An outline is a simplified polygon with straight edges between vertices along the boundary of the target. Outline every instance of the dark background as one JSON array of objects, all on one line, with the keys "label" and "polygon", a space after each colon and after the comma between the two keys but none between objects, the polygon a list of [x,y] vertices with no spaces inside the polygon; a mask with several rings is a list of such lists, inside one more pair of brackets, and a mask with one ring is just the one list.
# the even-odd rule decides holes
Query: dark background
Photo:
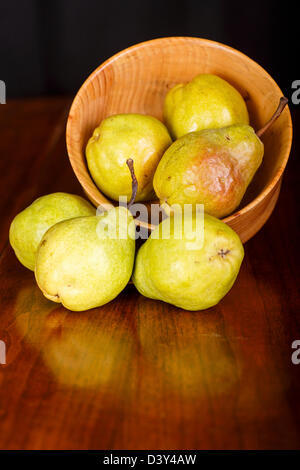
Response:
[{"label": "dark background", "polygon": [[6,82],[7,90],[7,98],[60,94],[75,94],[83,81],[100,63],[113,54],[135,43],[158,37],[187,35],[208,38],[227,44],[245,53],[262,65],[274,78],[287,96],[291,97],[291,83],[298,78],[297,74],[300,51],[297,33],[299,26],[299,15],[292,2],[275,2],[270,0],[252,1],[211,0],[207,1],[195,0],[136,0],[132,1],[96,0],[14,0],[6,1],[0,0],[0,53],[1,61],[0,78]]}]

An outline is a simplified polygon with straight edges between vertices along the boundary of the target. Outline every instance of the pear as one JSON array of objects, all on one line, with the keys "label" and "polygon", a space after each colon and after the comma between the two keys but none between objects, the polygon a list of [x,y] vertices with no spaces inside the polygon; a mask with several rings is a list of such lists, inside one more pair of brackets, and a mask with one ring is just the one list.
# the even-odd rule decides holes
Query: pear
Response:
[{"label": "pear", "polygon": [[249,124],[249,118],[247,108],[244,100],[238,91],[226,81],[216,75],[210,74],[200,74],[187,84],[178,84],[169,91],[166,97],[164,105],[164,120],[173,138],[178,138],[190,132],[198,131],[204,129],[225,127],[234,124]]},{"label": "pear", "polygon": [[36,252],[39,244],[45,232],[53,225],[60,221],[74,217],[95,215],[96,211],[88,202],[81,197],[76,195],[60,192],[46,195],[39,198],[17,215],[16,215],[11,224],[9,234],[10,243],[17,257],[22,264],[29,269],[34,270]]},{"label": "pear", "polygon": [[86,156],[89,169],[94,181],[102,192],[109,197],[118,201],[119,196],[125,196],[130,200],[131,190],[131,177],[124,163],[131,158],[135,161],[135,172],[139,185],[136,201],[145,201],[154,197],[153,184],[153,176],[160,159],[165,151],[172,142],[167,129],[160,121],[153,117],[139,114],[120,114],[111,116],[103,120],[99,127],[95,129],[92,136],[89,140],[86,149]]},{"label": "pear", "polygon": [[182,232],[182,237],[178,236],[177,228],[181,215],[172,215],[155,228],[146,242],[142,245],[137,254],[133,278],[134,284],[140,293],[149,298],[161,300],[187,310],[199,310],[206,309],[217,304],[231,288],[238,274],[244,255],[243,246],[237,234],[228,226],[218,219],[204,213],[203,226],[203,237],[199,237],[195,212],[184,217],[186,225]]},{"label": "pear", "polygon": [[115,298],[124,288],[130,279],[133,267],[135,251],[134,221],[129,211],[124,207],[117,207],[99,216],[91,216],[75,218],[58,223],[48,230],[40,243],[36,258],[35,275],[37,283],[45,296],[52,301],[61,303],[67,308],[73,311],[82,311],[101,306]]},{"label": "pear", "polygon": [[218,129],[207,129],[187,134],[176,141],[167,149],[160,162],[155,173],[153,183],[155,191],[161,202],[168,205],[179,204],[183,206],[187,204],[204,204],[205,212],[219,218],[225,217],[236,209],[239,205],[251,180],[262,162],[264,151],[264,146],[260,138],[280,114],[287,102],[287,98],[282,98],[275,113],[263,129],[256,133],[251,126],[244,124],[236,124]]},{"label": "pear", "polygon": [[235,125],[228,127],[214,130],[210,129],[187,134],[176,141],[165,153],[156,171],[153,184],[157,195],[162,203],[183,205],[189,203],[195,204],[200,203],[204,204],[205,211],[213,216],[221,218],[232,212],[239,204],[249,184],[262,161],[263,155],[263,145],[251,127],[247,125]]},{"label": "pear", "polygon": [[127,207],[120,206],[95,216],[78,217],[60,222],[51,227],[42,238],[36,256],[35,275],[38,286],[46,297],[55,302],[61,303],[67,308],[74,311],[82,311],[101,306],[112,300],[124,289],[132,274],[135,252],[135,223],[129,209],[133,203],[138,186],[134,171],[132,159],[128,159],[126,163],[130,171],[132,182],[132,196]]}]

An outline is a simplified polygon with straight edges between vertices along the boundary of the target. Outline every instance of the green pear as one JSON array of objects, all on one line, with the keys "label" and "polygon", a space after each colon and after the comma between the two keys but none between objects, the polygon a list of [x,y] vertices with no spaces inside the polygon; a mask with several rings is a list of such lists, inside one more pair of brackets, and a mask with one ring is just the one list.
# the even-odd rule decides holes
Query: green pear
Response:
[{"label": "green pear", "polygon": [[109,197],[118,201],[119,196],[125,196],[130,200],[131,190],[131,179],[130,174],[125,164],[126,160],[130,158],[134,160],[136,176],[139,184],[136,201],[144,201],[153,198],[153,176],[159,161],[165,151],[172,141],[167,129],[160,121],[153,117],[139,114],[122,114],[111,116],[103,120],[100,125],[94,131],[92,136],[89,140],[86,149],[86,156],[89,169],[94,181],[102,192]]},{"label": "green pear", "polygon": [[17,257],[22,264],[29,269],[34,270],[36,252],[39,244],[45,232],[53,225],[60,221],[74,217],[95,215],[95,209],[85,200],[79,196],[62,192],[58,192],[40,197],[16,216],[13,220],[10,227],[9,236],[10,243]]},{"label": "green pear", "polygon": [[243,246],[237,234],[228,226],[218,219],[204,213],[203,228],[203,237],[199,237],[197,229],[196,213],[185,216],[186,227],[183,231],[180,238],[177,231],[178,215],[172,215],[155,228],[148,239],[138,251],[133,276],[133,282],[140,293],[149,298],[161,300],[187,310],[199,310],[206,309],[217,304],[231,288],[237,276],[244,254]]},{"label": "green pear", "polygon": [[160,162],[155,173],[153,183],[155,191],[161,202],[169,205],[178,204],[182,206],[186,204],[204,204],[204,210],[209,214],[219,218],[225,217],[236,209],[239,205],[249,184],[253,178],[262,161],[264,152],[264,146],[260,138],[263,134],[279,116],[288,101],[283,97],[275,113],[265,126],[256,133],[248,124],[237,124],[218,129],[207,129],[187,134],[176,141],[167,149]]},{"label": "green pear", "polygon": [[49,229],[45,234],[40,243],[36,258],[35,275],[37,283],[45,296],[52,301],[61,303],[67,308],[74,311],[82,311],[101,306],[115,298],[124,288],[130,279],[133,267],[135,250],[135,226],[133,218],[129,211],[124,207],[117,207],[98,216],[92,216],[75,218],[58,223]]},{"label": "green pear", "polygon": [[178,138],[190,132],[198,131],[204,129],[225,127],[234,124],[249,124],[249,118],[247,108],[244,100],[238,91],[226,81],[215,75],[211,74],[200,74],[187,84],[178,84],[169,91],[166,97],[164,105],[164,120],[173,138]]}]

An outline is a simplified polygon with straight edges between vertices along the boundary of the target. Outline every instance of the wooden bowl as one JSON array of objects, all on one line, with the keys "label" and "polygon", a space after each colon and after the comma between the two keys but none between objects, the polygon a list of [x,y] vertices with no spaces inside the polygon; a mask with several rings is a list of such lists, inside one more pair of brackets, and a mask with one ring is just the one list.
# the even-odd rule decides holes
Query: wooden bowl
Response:
[{"label": "wooden bowl", "polygon": [[[92,180],[86,165],[85,150],[87,142],[93,131],[106,116],[119,113],[137,113],[148,114],[161,119],[164,99],[167,91],[177,83],[189,81],[199,73],[213,73],[225,79],[238,89],[246,101],[250,117],[251,124],[256,130],[263,126],[275,111],[282,93],[276,83],[264,69],[241,52],[219,43],[201,38],[179,37],[171,37],[152,40],[135,45],[118,53],[99,66],[88,78],[77,93],[69,113],[66,135],[69,158],[75,173],[89,199],[96,205],[113,204],[100,191]],[[265,153],[263,162],[248,189],[238,210],[223,220],[235,230],[244,242],[251,238],[266,222],[273,210],[279,195],[282,176],[289,156],[292,140],[292,125],[290,113],[287,107],[282,114],[262,138],[265,146]]]}]

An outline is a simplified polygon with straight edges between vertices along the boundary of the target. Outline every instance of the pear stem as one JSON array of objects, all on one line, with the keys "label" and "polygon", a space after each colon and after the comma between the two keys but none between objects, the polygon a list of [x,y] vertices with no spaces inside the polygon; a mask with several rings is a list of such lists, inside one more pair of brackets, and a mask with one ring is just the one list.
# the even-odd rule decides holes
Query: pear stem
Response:
[{"label": "pear stem", "polygon": [[127,205],[128,209],[131,207],[135,200],[138,188],[138,183],[135,175],[134,168],[134,163],[133,159],[129,158],[131,159],[127,159],[126,163],[130,171],[132,180],[132,194],[129,202]]},{"label": "pear stem", "polygon": [[275,121],[281,114],[283,110],[287,104],[288,103],[288,99],[285,97],[281,97],[279,103],[279,104],[275,112],[269,121],[260,129],[256,132],[256,135],[260,138],[265,132]]}]

